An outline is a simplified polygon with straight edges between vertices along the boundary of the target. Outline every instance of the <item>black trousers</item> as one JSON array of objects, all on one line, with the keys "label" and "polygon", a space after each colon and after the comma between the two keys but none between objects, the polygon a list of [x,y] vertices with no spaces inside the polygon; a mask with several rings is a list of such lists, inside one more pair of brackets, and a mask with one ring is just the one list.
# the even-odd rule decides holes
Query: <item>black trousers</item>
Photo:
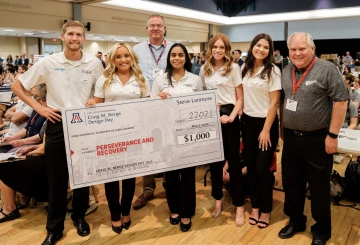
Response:
[{"label": "black trousers", "polygon": [[[232,189],[231,193],[233,205],[239,207],[244,205],[244,193],[242,187],[242,172],[239,160],[240,140],[240,123],[237,118],[231,123],[225,124],[221,124],[223,143],[224,152],[225,156],[225,161],[216,162],[210,164],[210,168],[212,185],[212,190],[211,195],[215,198],[213,199],[219,200],[223,198],[223,194],[222,190],[223,184],[223,169],[226,159],[228,162],[229,168],[228,170],[230,178]],[[220,110],[220,116],[225,115]]]},{"label": "black trousers", "polygon": [[196,202],[195,174],[195,166],[187,168],[165,172],[166,186],[166,193],[168,205],[171,213],[179,214],[181,218],[191,218],[195,214]]},{"label": "black trousers", "polygon": [[135,183],[137,179],[133,178],[122,180],[122,190],[121,205],[120,202],[120,190],[119,181],[110,182],[105,184],[105,192],[111,216],[111,220],[115,222],[120,220],[122,215],[126,216],[130,214],[131,204],[134,196],[135,190]]},{"label": "black trousers", "polygon": [[[64,223],[67,207],[68,172],[63,130],[62,121],[54,123],[48,122],[46,130],[45,153],[49,184],[49,206],[46,229],[51,233],[64,231]],[[88,207],[89,197],[89,187],[83,187],[85,188],[74,189],[73,194],[73,211],[72,218],[80,217],[84,217]]]},{"label": "black trousers", "polygon": [[259,142],[258,138],[263,128],[266,118],[257,118],[248,116],[244,113],[242,116],[242,136],[244,147],[244,159],[247,166],[248,176],[250,183],[250,193],[252,208],[259,208],[261,212],[267,213],[272,211],[273,199],[273,173],[269,172],[273,159],[274,152],[278,143],[279,134],[278,123],[278,119],[276,116],[270,130],[270,135],[271,147],[264,151],[259,148]]},{"label": "black trousers", "polygon": [[308,181],[311,195],[311,208],[312,216],[316,222],[311,228],[314,238],[328,240],[331,236],[331,222],[330,199],[330,178],[333,162],[333,155],[327,154],[325,150],[325,146],[326,130],[311,135],[299,136],[295,135],[293,131],[284,128],[284,145],[282,159],[282,177],[285,194],[284,213],[290,217],[290,223],[302,226],[306,226],[306,216],[303,214],[305,201],[306,183]]}]

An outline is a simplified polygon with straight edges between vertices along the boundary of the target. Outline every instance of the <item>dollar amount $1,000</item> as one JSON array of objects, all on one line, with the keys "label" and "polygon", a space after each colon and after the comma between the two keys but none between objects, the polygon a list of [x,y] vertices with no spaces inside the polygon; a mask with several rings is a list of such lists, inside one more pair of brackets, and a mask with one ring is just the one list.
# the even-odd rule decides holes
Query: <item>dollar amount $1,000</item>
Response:
[{"label": "dollar amount $1,000", "polygon": [[199,133],[189,134],[178,136],[177,137],[178,143],[179,145],[184,144],[193,143],[195,142],[209,140],[218,138],[215,130],[212,131],[200,132]]}]

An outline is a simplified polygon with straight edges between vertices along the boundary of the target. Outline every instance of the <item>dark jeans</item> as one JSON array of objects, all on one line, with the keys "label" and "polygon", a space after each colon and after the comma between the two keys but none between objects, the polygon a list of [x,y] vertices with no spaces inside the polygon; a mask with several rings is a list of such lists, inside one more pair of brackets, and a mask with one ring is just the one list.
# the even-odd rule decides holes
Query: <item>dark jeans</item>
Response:
[{"label": "dark jeans", "polygon": [[244,158],[246,165],[247,163],[248,176],[250,183],[250,188],[252,208],[260,208],[260,212],[268,213],[272,211],[273,197],[273,173],[270,172],[270,168],[272,164],[274,154],[278,141],[279,136],[278,123],[278,118],[276,117],[270,130],[270,135],[271,147],[264,151],[259,148],[259,142],[258,138],[263,128],[266,118],[257,118],[248,116],[244,113],[242,116],[242,134],[244,146]]},{"label": "dark jeans", "polygon": [[312,216],[316,222],[311,228],[314,238],[328,240],[331,236],[331,222],[330,199],[330,178],[333,162],[333,155],[327,154],[325,150],[325,146],[326,130],[313,134],[302,136],[295,135],[294,131],[284,128],[284,145],[282,159],[282,177],[285,194],[284,213],[290,217],[290,223],[302,226],[306,226],[306,216],[303,214],[304,210],[306,187],[306,182],[308,182],[311,195],[311,208]]},{"label": "dark jeans", "polygon": [[[210,168],[212,184],[212,190],[211,195],[217,200],[223,199],[223,194],[222,190],[223,184],[223,169],[226,159],[228,162],[229,168],[228,172],[230,177],[232,189],[231,193],[233,205],[239,207],[244,205],[244,195],[242,187],[242,177],[243,179],[241,168],[239,161],[240,139],[240,123],[237,117],[232,123],[221,124],[223,143],[224,152],[225,156],[225,161],[216,162],[210,164]],[[220,116],[224,115],[224,113],[220,111]]]},{"label": "dark jeans", "polygon": [[196,202],[195,172],[196,167],[187,168],[165,172],[166,186],[166,193],[168,205],[171,213],[179,214],[181,218],[191,218],[195,214]]},{"label": "dark jeans", "polygon": [[120,220],[122,215],[126,216],[130,214],[130,210],[132,201],[134,196],[135,188],[135,184],[136,178],[131,178],[122,180],[122,190],[121,205],[120,202],[120,190],[119,181],[110,182],[105,184],[105,192],[111,216],[111,220],[115,222]]},{"label": "dark jeans", "polygon": [[[46,130],[45,153],[49,185],[49,206],[46,229],[51,233],[57,232],[56,233],[64,231],[64,223],[67,207],[68,172],[63,130],[62,121],[54,123],[48,122]],[[89,187],[74,189],[73,194],[73,211],[72,218],[84,217],[88,207],[89,197]]]}]

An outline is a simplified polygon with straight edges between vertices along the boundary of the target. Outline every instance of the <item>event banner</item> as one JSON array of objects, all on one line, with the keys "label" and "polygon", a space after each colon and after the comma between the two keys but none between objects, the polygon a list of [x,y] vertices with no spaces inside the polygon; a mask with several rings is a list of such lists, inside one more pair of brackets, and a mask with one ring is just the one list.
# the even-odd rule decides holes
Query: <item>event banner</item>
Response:
[{"label": "event banner", "polygon": [[141,176],[215,162],[224,160],[221,129],[221,124],[219,120],[219,112],[217,108],[216,91],[204,91],[185,95],[172,96],[165,100],[159,98],[148,98],[99,104],[92,108],[83,107],[62,109],[63,124],[70,182],[71,188],[77,188],[124,179]]}]

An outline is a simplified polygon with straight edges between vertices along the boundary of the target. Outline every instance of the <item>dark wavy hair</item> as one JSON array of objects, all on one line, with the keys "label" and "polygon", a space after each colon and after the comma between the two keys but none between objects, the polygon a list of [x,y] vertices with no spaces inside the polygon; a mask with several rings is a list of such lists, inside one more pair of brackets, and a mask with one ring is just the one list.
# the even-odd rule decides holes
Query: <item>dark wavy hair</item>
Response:
[{"label": "dark wavy hair", "polygon": [[171,53],[173,48],[177,47],[181,47],[184,52],[185,56],[185,60],[184,69],[189,72],[191,72],[192,66],[192,65],[189,54],[186,48],[183,44],[179,43],[174,43],[171,47],[168,53],[167,58],[167,64],[166,68],[167,76],[169,82],[172,87],[173,85],[171,80],[173,69],[173,68],[170,62]]},{"label": "dark wavy hair", "polygon": [[271,38],[268,34],[262,33],[254,37],[254,38],[251,42],[249,50],[248,55],[245,61],[245,66],[242,72],[242,78],[244,78],[249,71],[250,73],[254,71],[255,58],[252,53],[252,51],[254,47],[259,41],[259,40],[263,39],[269,42],[269,53],[267,57],[263,60],[264,69],[261,73],[260,76],[263,80],[266,76],[270,82],[271,76],[271,75],[273,68],[274,59],[273,55],[274,51],[274,47],[273,42]]}]

